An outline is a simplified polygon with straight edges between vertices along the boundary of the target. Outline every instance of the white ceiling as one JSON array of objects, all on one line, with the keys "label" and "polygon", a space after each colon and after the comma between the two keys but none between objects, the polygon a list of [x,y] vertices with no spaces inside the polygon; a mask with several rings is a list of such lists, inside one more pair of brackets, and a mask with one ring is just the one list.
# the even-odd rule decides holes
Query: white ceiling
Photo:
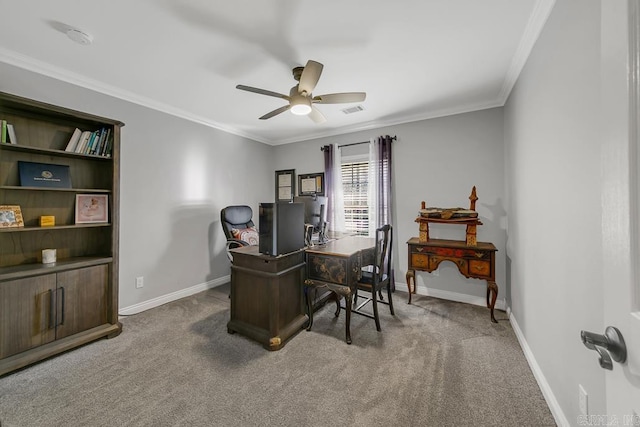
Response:
[{"label": "white ceiling", "polygon": [[[27,0],[20,1],[0,0],[3,20],[0,26],[0,61],[28,69],[269,144],[275,145],[503,105],[555,1],[551,0],[255,0]],[[368,98],[359,104],[317,105],[328,121],[317,125],[308,118],[286,112],[266,121],[257,118],[287,103],[282,99],[236,90],[237,83],[287,94],[296,83],[290,70],[312,59],[324,64],[324,70],[313,95],[338,92],[365,91]],[[67,27],[76,27],[93,36],[93,44],[84,46],[73,42],[65,35]],[[347,115],[340,110],[360,104],[365,111]]]}]

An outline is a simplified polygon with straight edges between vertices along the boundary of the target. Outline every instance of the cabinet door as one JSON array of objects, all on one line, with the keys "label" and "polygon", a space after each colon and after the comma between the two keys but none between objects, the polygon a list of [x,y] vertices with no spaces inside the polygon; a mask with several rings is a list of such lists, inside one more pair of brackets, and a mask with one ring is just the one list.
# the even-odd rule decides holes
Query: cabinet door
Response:
[{"label": "cabinet door", "polygon": [[47,275],[1,282],[0,283],[0,359],[13,355],[50,342],[55,339],[55,323],[54,310],[56,279],[56,274]]},{"label": "cabinet door", "polygon": [[57,320],[56,339],[63,338],[95,327],[107,323],[108,293],[108,267],[106,264],[62,272],[57,274]]}]

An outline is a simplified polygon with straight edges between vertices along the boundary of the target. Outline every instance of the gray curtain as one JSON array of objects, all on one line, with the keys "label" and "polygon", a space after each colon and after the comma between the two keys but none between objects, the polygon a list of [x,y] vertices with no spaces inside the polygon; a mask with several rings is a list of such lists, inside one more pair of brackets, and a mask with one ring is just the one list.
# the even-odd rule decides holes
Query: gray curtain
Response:
[{"label": "gray curtain", "polygon": [[336,177],[334,169],[334,146],[330,144],[321,147],[321,151],[323,151],[324,157],[325,181],[325,189],[327,200],[326,212],[328,221],[333,224],[335,217],[334,209],[335,203],[335,189]]},{"label": "gray curtain", "polygon": [[[376,223],[376,227],[380,227],[386,224],[393,225],[392,210],[393,202],[392,179],[393,174],[392,147],[392,141],[397,138],[386,135],[378,138],[375,145],[375,153],[374,166],[377,170],[375,175],[377,180],[375,187],[377,190]],[[392,291],[395,291],[394,269],[392,267],[391,271],[390,284]]]},{"label": "gray curtain", "polygon": [[376,227],[380,227],[384,225],[393,223],[392,212],[392,202],[393,198],[392,185],[392,142],[395,138],[387,135],[378,137],[377,151],[375,160],[377,171],[376,176],[378,181],[375,186],[378,192],[377,197]]}]

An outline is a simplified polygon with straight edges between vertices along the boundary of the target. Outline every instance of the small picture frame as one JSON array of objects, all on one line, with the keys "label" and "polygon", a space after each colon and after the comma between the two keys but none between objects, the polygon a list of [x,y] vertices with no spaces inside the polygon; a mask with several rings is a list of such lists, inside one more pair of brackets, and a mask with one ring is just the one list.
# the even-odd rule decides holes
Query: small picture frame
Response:
[{"label": "small picture frame", "polygon": [[108,223],[108,195],[86,194],[76,194],[75,213],[75,224],[100,223]]},{"label": "small picture frame", "polygon": [[295,168],[290,170],[280,170],[275,172],[275,187],[276,185],[275,192],[276,202],[292,202],[295,194]]},{"label": "small picture frame", "polygon": [[324,173],[313,173],[311,174],[300,174],[298,178],[299,178],[299,196],[325,196]]},{"label": "small picture frame", "polygon": [[20,206],[16,205],[0,205],[0,228],[5,228],[24,227],[24,222]]}]

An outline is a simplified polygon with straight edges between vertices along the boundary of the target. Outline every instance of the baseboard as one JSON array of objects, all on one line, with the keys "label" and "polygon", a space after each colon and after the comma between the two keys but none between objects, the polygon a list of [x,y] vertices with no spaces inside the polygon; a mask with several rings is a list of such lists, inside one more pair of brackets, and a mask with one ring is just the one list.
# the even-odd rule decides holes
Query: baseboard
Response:
[{"label": "baseboard", "polygon": [[[417,294],[459,302],[485,307],[487,306],[486,301],[486,297],[480,297],[454,292],[443,290],[429,288],[423,285],[417,285]],[[497,299],[494,309],[505,310],[506,308],[506,303],[505,299]],[[402,284],[397,282],[396,283],[396,289],[402,289]],[[408,285],[404,284],[405,288]]]},{"label": "baseboard", "polygon": [[571,425],[568,421],[548,383],[543,373],[526,341],[526,340],[515,318],[509,309],[509,319],[513,329],[519,342],[528,363],[556,422],[557,425],[562,427]]},{"label": "baseboard", "polygon": [[230,280],[230,274],[222,277],[175,292],[168,294],[127,307],[121,308],[119,311],[119,315],[125,316],[139,313],[185,297],[228,283]]}]

